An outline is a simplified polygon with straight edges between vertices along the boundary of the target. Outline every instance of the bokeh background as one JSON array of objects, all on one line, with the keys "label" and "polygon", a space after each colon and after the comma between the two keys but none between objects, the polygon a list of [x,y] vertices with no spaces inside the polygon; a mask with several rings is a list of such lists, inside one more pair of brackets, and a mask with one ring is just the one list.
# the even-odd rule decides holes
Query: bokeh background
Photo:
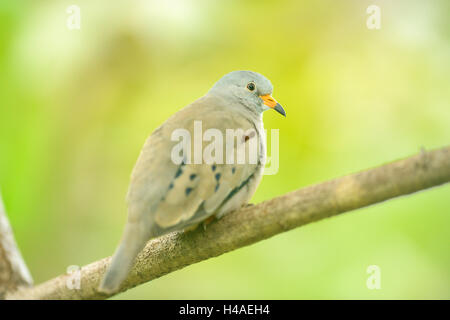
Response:
[{"label": "bokeh background", "polygon": [[[69,265],[84,265],[111,254],[118,243],[126,217],[125,196],[131,171],[146,137],[169,116],[204,93],[223,74],[239,69],[256,70],[270,78],[275,87],[274,96],[285,108],[289,116],[285,119],[274,112],[264,114],[266,129],[280,129],[280,169],[277,175],[265,176],[252,201],[259,202],[301,187],[371,167],[419,152],[421,147],[428,149],[446,146],[450,141],[450,1],[323,0],[319,1],[188,1],[180,0],[150,1],[24,1],[8,0],[0,2],[0,185],[7,210],[19,245],[36,283],[42,282],[64,272]],[[335,299],[450,298],[450,189],[448,185],[305,226],[248,247],[190,266],[117,296],[124,299],[202,299],[206,298]],[[66,8],[74,3],[81,8],[81,30],[68,30]],[[381,30],[369,30],[366,25],[368,5],[377,4],[381,10]],[[368,265],[378,265],[381,269],[381,290],[369,290],[366,286]]]}]

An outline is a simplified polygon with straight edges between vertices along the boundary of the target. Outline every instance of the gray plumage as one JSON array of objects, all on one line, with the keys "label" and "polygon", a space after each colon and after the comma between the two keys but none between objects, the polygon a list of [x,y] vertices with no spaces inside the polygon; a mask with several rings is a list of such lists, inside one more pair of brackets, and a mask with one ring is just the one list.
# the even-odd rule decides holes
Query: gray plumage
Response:
[{"label": "gray plumage", "polygon": [[[261,179],[265,162],[265,142],[262,118],[262,112],[272,108],[285,115],[284,110],[273,99],[266,103],[261,97],[270,97],[272,86],[269,80],[257,73],[249,71],[234,71],[224,76],[212,87],[208,93],[172,116],[147,139],[132,173],[127,199],[128,207],[128,221],[120,244],[113,257],[112,261],[100,286],[101,291],[111,293],[117,291],[132,267],[136,256],[143,248],[148,240],[176,230],[183,230],[197,224],[214,215],[218,218],[227,213],[240,208],[249,201]],[[233,151],[236,155],[239,148],[247,146],[251,143],[257,143],[256,159],[255,163],[248,163],[249,152],[246,153],[246,164],[209,163],[196,164],[187,162],[179,164],[174,163],[171,157],[173,149],[178,142],[171,139],[174,130],[182,128],[188,130],[194,138],[194,121],[201,121],[203,132],[211,128],[219,130],[224,137],[223,154],[226,155],[227,150],[225,145],[226,129],[242,129],[247,132],[253,132],[240,141],[238,138]],[[254,90],[249,90],[249,82],[254,84]]]}]

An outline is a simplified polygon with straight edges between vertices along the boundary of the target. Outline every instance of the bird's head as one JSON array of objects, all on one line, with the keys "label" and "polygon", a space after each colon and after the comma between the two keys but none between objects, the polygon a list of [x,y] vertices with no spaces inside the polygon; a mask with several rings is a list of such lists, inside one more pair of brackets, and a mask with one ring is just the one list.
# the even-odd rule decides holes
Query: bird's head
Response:
[{"label": "bird's head", "polygon": [[273,87],[270,81],[262,75],[258,73],[250,71],[233,71],[224,76],[210,89],[209,93],[220,95],[231,101],[237,101],[252,112],[260,114],[265,111],[272,109],[286,117],[286,113],[282,106],[272,97]]}]

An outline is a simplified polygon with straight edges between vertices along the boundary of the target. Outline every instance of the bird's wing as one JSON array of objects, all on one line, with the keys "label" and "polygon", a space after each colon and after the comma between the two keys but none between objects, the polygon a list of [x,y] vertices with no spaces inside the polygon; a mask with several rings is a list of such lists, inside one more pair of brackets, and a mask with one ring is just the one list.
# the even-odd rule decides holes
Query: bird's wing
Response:
[{"label": "bird's wing", "polygon": [[[174,115],[151,135],[144,147],[133,172],[128,196],[129,216],[129,221],[136,221],[144,218],[155,224],[161,229],[160,233],[176,229],[180,229],[203,220],[214,213],[224,202],[233,191],[240,187],[259,167],[259,133],[252,122],[238,114],[229,111],[220,99],[208,97],[203,97]],[[187,163],[175,164],[172,160],[171,156],[173,149],[180,141],[171,141],[172,132],[177,129],[186,129],[191,135],[191,159],[194,163],[195,148],[194,143],[194,121],[201,121],[202,135],[209,129],[214,129],[223,136],[222,149],[218,148],[210,154],[214,155],[220,150],[223,155],[223,164],[212,161],[206,164],[203,158],[201,164]],[[245,134],[236,138],[233,147],[227,147],[226,138],[228,129],[238,130],[242,129]],[[236,163],[236,159],[230,164],[226,164],[227,153],[232,153],[235,159],[243,149],[245,157],[244,163]],[[201,151],[206,151],[211,142],[204,142]]]}]

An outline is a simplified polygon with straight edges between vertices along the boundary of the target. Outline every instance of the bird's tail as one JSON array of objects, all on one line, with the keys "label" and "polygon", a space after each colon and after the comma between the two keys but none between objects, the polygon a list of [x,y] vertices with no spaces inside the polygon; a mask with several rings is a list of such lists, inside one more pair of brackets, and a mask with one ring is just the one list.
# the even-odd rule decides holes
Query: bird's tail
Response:
[{"label": "bird's tail", "polygon": [[149,238],[149,228],[145,228],[144,224],[137,222],[133,223],[129,222],[126,225],[123,237],[121,242],[116,250],[111,262],[101,283],[99,289],[102,292],[110,294],[116,292],[119,288],[122,282],[127,278],[128,274],[134,263],[136,257],[143,248]]}]

